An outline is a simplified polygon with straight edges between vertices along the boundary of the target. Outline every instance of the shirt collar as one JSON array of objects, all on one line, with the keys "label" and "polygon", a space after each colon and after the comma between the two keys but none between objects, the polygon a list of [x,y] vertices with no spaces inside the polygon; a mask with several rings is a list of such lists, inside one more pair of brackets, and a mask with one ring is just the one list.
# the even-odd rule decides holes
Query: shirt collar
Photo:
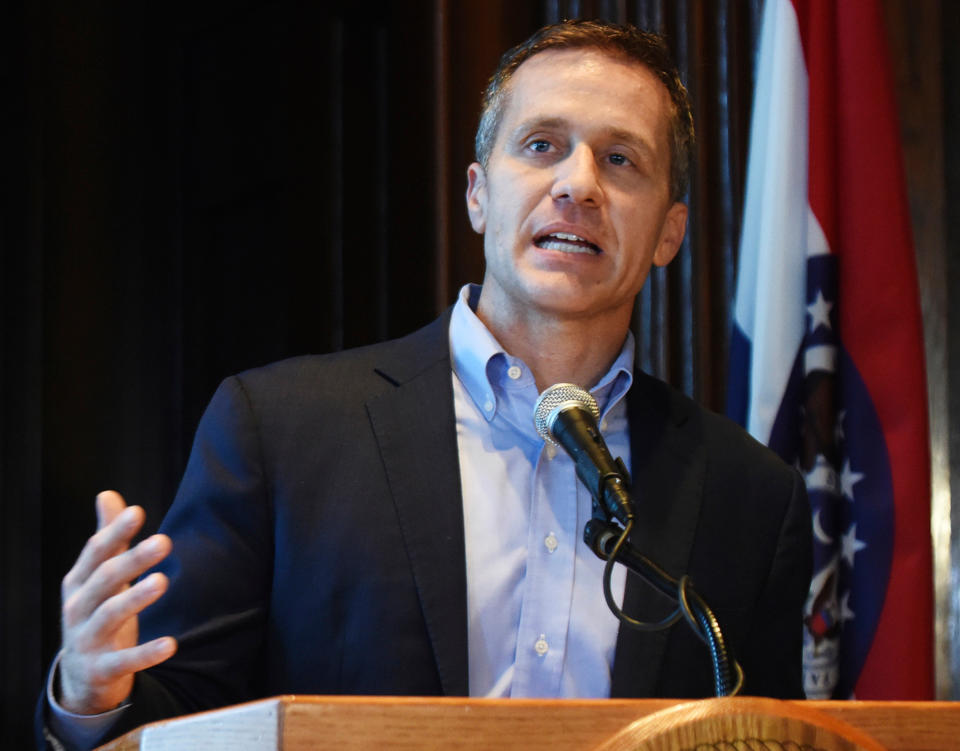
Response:
[{"label": "shirt collar", "polygon": [[[487,410],[483,407],[489,403],[497,404],[496,391],[488,376],[488,363],[498,356],[506,358],[507,353],[474,312],[481,289],[480,285],[468,284],[462,287],[452,311],[449,332],[450,347],[453,369],[478,409],[491,420],[496,410]],[[623,347],[610,368],[590,391],[597,400],[601,415],[605,414],[622,399],[632,384],[635,349],[635,340],[632,332],[628,331]]]},{"label": "shirt collar", "polygon": [[597,402],[601,417],[607,414],[617,403],[621,401],[631,387],[633,380],[633,368],[635,356],[635,339],[632,331],[628,330],[624,344],[618,356],[609,369],[595,386],[590,390]]},{"label": "shirt collar", "polygon": [[461,289],[451,315],[449,331],[450,348],[453,370],[480,411],[490,418],[494,411],[484,409],[484,405],[497,403],[494,390],[487,376],[487,365],[494,356],[507,354],[503,348],[474,312],[479,297],[480,285],[466,284]]}]

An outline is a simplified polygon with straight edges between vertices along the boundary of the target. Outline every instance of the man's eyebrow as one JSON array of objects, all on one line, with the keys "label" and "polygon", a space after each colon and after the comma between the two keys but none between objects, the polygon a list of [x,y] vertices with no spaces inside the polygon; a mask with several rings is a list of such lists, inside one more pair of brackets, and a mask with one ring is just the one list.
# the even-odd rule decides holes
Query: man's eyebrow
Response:
[{"label": "man's eyebrow", "polygon": [[524,133],[534,131],[540,129],[552,129],[562,127],[567,125],[569,121],[564,118],[558,117],[533,117],[519,123],[512,132],[512,136],[516,137]]}]

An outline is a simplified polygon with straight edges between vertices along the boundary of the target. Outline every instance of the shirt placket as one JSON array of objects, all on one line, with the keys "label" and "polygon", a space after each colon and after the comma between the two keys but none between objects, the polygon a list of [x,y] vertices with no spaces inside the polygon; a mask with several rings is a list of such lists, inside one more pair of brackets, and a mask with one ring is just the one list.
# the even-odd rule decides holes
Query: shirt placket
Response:
[{"label": "shirt placket", "polygon": [[528,539],[527,573],[521,610],[513,696],[555,696],[559,690],[566,652],[570,621],[574,575],[577,510],[577,489],[575,472],[572,461],[564,454],[545,449],[540,453],[531,483],[531,521]]}]

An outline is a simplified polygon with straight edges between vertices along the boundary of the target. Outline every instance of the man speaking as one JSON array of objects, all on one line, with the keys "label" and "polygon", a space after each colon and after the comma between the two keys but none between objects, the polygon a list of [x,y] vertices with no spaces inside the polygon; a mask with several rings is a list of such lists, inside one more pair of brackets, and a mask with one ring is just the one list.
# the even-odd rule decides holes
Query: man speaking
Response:
[{"label": "man speaking", "polygon": [[[603,601],[603,564],[580,539],[592,506],[571,459],[538,436],[531,416],[540,391],[559,381],[582,385],[597,399],[605,442],[630,470],[636,507],[633,544],[675,577],[688,574],[715,613],[745,674],[744,693],[800,698],[801,617],[810,574],[810,522],[801,478],[733,425],[636,369],[630,323],[634,302],[652,266],[670,263],[684,238],[692,121],[685,93],[661,38],[624,26],[572,21],[541,30],[505,55],[485,94],[474,163],[467,170],[467,208],[473,228],[484,235],[486,267],[482,286],[467,286],[442,318],[403,339],[330,355],[296,358],[229,378],[220,386],[202,420],[180,489],[160,533],[129,549],[144,513],[111,491],[97,497],[98,529],[63,582],[63,645],[41,703],[40,732],[75,746],[93,745],[150,720],[282,693],[576,697],[707,697],[714,691],[708,652],[684,623],[654,634],[623,629]],[[660,621],[674,604],[617,566],[610,587],[628,615]]]}]

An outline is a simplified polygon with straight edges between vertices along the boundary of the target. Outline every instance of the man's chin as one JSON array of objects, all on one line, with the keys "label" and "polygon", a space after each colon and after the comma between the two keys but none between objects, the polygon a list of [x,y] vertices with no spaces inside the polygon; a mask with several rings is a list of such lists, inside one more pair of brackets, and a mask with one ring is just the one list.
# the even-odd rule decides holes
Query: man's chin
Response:
[{"label": "man's chin", "polygon": [[580,285],[560,284],[547,285],[528,290],[527,307],[532,310],[536,310],[540,315],[552,317],[562,320],[584,319],[603,315],[618,307],[609,293],[597,288],[588,289]]},{"label": "man's chin", "polygon": [[617,302],[622,295],[620,291],[588,278],[584,275],[527,268],[508,279],[505,285],[488,274],[484,281],[481,297],[481,306],[515,318],[550,317],[561,319],[579,319],[613,313],[622,307],[632,311],[633,299]]}]

